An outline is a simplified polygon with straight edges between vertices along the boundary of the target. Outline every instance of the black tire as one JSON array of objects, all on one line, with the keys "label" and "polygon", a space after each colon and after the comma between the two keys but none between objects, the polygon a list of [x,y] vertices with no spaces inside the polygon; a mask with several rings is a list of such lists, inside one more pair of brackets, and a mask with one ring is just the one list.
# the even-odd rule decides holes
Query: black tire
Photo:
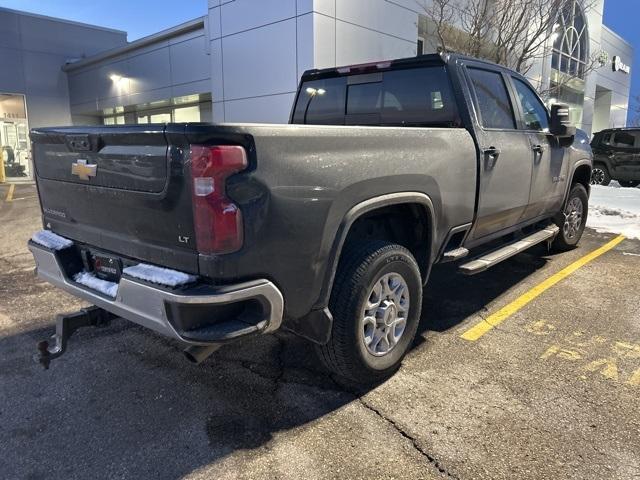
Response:
[{"label": "black tire", "polygon": [[640,185],[640,181],[630,181],[618,180],[618,182],[622,187],[633,188],[638,187],[636,186]]},{"label": "black tire", "polygon": [[591,184],[594,185],[608,186],[611,181],[611,177],[609,172],[607,166],[601,163],[594,164],[592,171],[591,180]]},{"label": "black tire", "polygon": [[[559,233],[552,244],[552,249],[556,251],[567,251],[576,247],[580,240],[585,227],[588,215],[588,195],[585,187],[581,184],[574,184],[572,187],[563,210],[556,217],[556,223],[560,229]],[[572,202],[580,202],[582,210],[581,212],[580,225],[571,224],[574,217],[566,217],[570,214],[569,210],[573,211]]]},{"label": "black tire", "polygon": [[13,148],[9,146],[3,146],[2,149],[2,160],[4,161],[5,165],[10,165],[14,163],[15,161],[15,154]]},{"label": "black tire", "polygon": [[[349,382],[362,385],[376,383],[388,377],[396,371],[405,355],[412,345],[420,319],[422,299],[422,282],[419,268],[412,254],[405,248],[399,245],[383,241],[367,241],[346,247],[343,253],[336,274],[329,305],[334,320],[330,340],[326,345],[317,347],[318,356],[327,368]],[[363,312],[365,305],[374,286],[390,273],[399,275],[406,285],[409,295],[409,302],[405,327],[396,344],[386,353],[381,356],[373,355],[365,343]]]}]

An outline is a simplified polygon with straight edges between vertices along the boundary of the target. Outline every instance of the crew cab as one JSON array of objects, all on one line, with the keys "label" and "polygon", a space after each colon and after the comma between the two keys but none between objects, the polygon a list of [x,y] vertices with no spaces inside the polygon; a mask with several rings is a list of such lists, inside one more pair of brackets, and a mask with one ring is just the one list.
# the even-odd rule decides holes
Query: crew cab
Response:
[{"label": "crew cab", "polygon": [[640,128],[615,128],[600,131],[595,134],[591,143],[594,156],[594,165],[592,175],[592,184],[606,186],[614,179],[623,187],[637,187],[640,183]]},{"label": "crew cab", "polygon": [[[422,297],[433,264],[458,261],[460,274],[475,274],[537,243],[547,242],[559,251],[573,248],[580,239],[586,222],[593,155],[585,134],[568,125],[568,107],[558,104],[548,110],[524,76],[498,65],[458,55],[441,54],[356,66],[307,71],[302,77],[289,125],[251,124],[174,124],[45,128],[32,130],[33,152],[44,227],[29,243],[40,277],[112,315],[120,316],[184,343],[188,359],[199,363],[225,342],[286,329],[315,343],[320,359],[335,373],[358,383],[375,382],[395,372],[413,341],[421,314]],[[55,347],[40,344],[40,361],[61,354],[74,327],[96,323],[94,310],[59,325]],[[486,252],[487,243],[503,238],[500,248]]]}]

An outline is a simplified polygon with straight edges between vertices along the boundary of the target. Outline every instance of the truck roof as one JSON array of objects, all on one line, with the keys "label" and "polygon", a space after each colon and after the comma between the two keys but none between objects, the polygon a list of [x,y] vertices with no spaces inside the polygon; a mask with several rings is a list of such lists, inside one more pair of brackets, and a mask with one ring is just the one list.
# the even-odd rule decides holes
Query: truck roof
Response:
[{"label": "truck roof", "polygon": [[398,59],[388,60],[320,69],[312,69],[304,72],[301,80],[303,81],[335,76],[348,75],[355,73],[364,73],[382,70],[392,70],[396,68],[403,68],[421,66],[443,65],[456,62],[458,60],[468,60],[489,65],[493,68],[496,68],[514,73],[521,77],[522,75],[504,66],[485,60],[456,53],[451,53],[433,53]]},{"label": "truck roof", "polygon": [[606,128],[594,133],[594,135],[606,132],[625,131],[635,131],[640,130],[640,126],[633,126],[629,127],[616,127]]}]

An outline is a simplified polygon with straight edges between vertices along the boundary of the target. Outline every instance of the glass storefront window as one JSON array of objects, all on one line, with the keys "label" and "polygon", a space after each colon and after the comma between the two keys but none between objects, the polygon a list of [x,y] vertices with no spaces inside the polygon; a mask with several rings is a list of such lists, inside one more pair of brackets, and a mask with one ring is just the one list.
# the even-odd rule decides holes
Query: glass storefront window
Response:
[{"label": "glass storefront window", "polygon": [[149,116],[150,120],[150,123],[170,123],[171,121],[171,114],[169,113],[159,113],[157,114],[153,114]]},{"label": "glass storefront window", "polygon": [[2,161],[4,163],[5,173],[7,177],[22,178],[31,176],[30,157],[30,145],[28,137],[28,126],[25,99],[24,95],[0,94],[0,146]]},{"label": "glass storefront window", "polygon": [[577,0],[570,0],[565,3],[558,17],[558,21],[554,26],[553,40],[554,39],[552,59],[552,67],[557,70],[563,73],[580,78],[584,78],[586,64],[588,57],[588,34],[582,10]]},{"label": "glass storefront window", "polygon": [[570,107],[571,123],[581,127],[583,112],[585,85],[584,79],[586,72],[589,55],[588,48],[588,32],[582,8],[577,0],[568,0],[559,13],[557,22],[554,26],[553,37],[553,49],[551,57],[551,64],[552,70],[551,75],[550,90],[552,98],[550,103],[567,103]]},{"label": "glass storefront window", "polygon": [[123,116],[117,116],[113,117],[104,117],[103,121],[104,125],[121,125],[125,124],[125,117]]},{"label": "glass storefront window", "polygon": [[[145,124],[156,123],[160,124],[165,123],[181,123],[198,122],[202,121],[201,110],[203,103],[203,99],[198,95],[193,95],[136,105],[103,109],[102,123],[105,125],[116,125],[128,123]],[[197,104],[192,102],[200,100]],[[175,106],[170,106],[172,102]]]},{"label": "glass storefront window", "polygon": [[551,76],[550,87],[553,97],[549,100],[549,104],[558,103],[568,104],[570,108],[570,122],[580,128],[582,123],[584,99],[585,82],[578,78],[569,78],[565,75],[553,69]]},{"label": "glass storefront window", "polygon": [[200,109],[198,105],[195,106],[179,108],[174,109],[174,122],[178,123],[189,122],[200,122]]}]

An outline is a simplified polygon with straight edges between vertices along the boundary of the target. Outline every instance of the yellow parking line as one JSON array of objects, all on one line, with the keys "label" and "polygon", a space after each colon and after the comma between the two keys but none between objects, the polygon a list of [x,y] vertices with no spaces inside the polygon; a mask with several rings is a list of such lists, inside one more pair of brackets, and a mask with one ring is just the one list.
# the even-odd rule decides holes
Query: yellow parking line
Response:
[{"label": "yellow parking line", "polygon": [[6,198],[6,202],[11,202],[13,199],[14,192],[15,188],[15,184],[10,184],[9,187]]},{"label": "yellow parking line", "polygon": [[488,332],[508,318],[544,292],[583,266],[615,247],[625,239],[624,235],[620,235],[601,247],[584,256],[570,265],[534,287],[507,305],[491,315],[487,318],[482,320],[462,334],[461,338],[470,341],[476,341]]}]

